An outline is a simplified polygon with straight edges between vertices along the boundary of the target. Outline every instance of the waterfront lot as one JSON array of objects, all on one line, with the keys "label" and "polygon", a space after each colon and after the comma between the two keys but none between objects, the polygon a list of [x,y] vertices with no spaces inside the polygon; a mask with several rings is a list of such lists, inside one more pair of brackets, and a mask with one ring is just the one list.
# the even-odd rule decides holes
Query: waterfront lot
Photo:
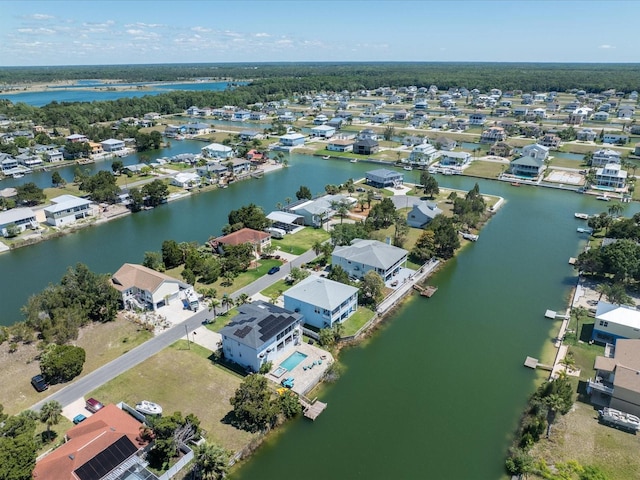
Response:
[{"label": "waterfront lot", "polygon": [[212,352],[194,343],[187,346],[186,341],[179,341],[92,392],[89,396],[97,398],[104,403],[115,403],[121,401],[133,406],[142,399],[159,403],[167,414],[179,411],[184,415],[194,413],[201,420],[201,427],[205,429],[209,440],[220,444],[225,448],[235,451],[240,449],[253,439],[255,435],[235,428],[226,421],[227,415],[232,409],[229,401],[242,381],[242,377],[214,364],[210,359]]},{"label": "waterfront lot", "polygon": [[295,255],[300,255],[311,249],[313,245],[316,241],[323,242],[329,239],[330,235],[328,232],[322,229],[315,229],[311,227],[307,227],[302,230],[293,234],[288,234],[282,239],[276,239],[272,238],[272,245],[283,252]]}]

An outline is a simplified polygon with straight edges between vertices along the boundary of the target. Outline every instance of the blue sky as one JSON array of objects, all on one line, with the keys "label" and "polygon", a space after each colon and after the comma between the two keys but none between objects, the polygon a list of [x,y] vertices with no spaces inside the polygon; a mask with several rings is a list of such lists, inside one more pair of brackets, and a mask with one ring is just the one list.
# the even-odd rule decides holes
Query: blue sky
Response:
[{"label": "blue sky", "polygon": [[298,0],[279,1],[209,0],[144,0],[7,1],[0,0],[0,66],[208,62],[327,61],[454,61],[557,62],[640,62],[640,47],[635,24],[640,15],[640,1],[503,0],[434,1]]}]

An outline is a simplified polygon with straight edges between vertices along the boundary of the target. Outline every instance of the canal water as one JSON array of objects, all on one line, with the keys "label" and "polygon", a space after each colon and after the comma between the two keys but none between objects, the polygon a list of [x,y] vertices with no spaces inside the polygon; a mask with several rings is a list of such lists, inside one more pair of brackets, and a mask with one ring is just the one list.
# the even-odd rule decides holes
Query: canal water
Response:
[{"label": "canal water", "polygon": [[[560,325],[544,318],[545,309],[563,310],[576,277],[567,260],[579,251],[581,241],[575,229],[582,223],[572,217],[575,212],[595,213],[603,210],[603,204],[588,196],[542,188],[514,187],[500,182],[480,181],[481,192],[502,195],[507,201],[481,232],[479,242],[471,243],[429,281],[440,288],[433,298],[414,297],[401,306],[373,337],[360,346],[344,351],[340,359],[346,370],[340,380],[319,393],[329,407],[316,422],[297,419],[265,443],[232,477],[238,479],[279,479],[297,470],[310,479],[345,478],[375,478],[499,479],[503,474],[504,454],[526,399],[533,389],[536,373],[522,366],[525,356],[538,356]],[[58,280],[68,266],[81,261],[97,272],[115,272],[123,262],[141,262],[145,251],[159,250],[163,239],[202,242],[221,231],[228,211],[252,201],[269,211],[294,193],[302,183],[318,194],[325,185],[361,177],[375,165],[292,155],[289,168],[219,190],[200,194],[64,237],[0,255],[1,323],[7,325],[20,319],[19,310],[29,295]],[[438,177],[442,185],[467,190],[473,187],[474,178]]]}]

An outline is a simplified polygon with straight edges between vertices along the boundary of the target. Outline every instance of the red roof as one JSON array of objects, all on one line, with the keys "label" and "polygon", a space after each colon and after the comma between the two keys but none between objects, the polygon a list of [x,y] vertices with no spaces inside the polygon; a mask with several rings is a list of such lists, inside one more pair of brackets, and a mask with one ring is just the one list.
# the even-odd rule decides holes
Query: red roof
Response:
[{"label": "red roof", "polygon": [[257,244],[271,237],[268,233],[247,228],[244,228],[225,236],[217,238],[216,241],[221,244],[232,245],[239,245],[247,243]]},{"label": "red roof", "polygon": [[67,431],[67,442],[46,456],[37,463],[32,476],[39,480],[78,480],[74,472],[76,470],[125,436],[139,450],[147,444],[139,440],[139,432],[142,424],[132,416],[113,404],[109,404],[79,424]]}]

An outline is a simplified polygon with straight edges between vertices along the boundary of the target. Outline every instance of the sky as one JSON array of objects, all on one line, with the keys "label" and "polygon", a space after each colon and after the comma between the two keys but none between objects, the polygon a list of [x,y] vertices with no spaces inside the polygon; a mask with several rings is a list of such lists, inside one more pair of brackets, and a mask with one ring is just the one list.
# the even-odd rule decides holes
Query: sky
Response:
[{"label": "sky", "polygon": [[258,62],[359,61],[603,62],[640,62],[640,40],[635,23],[640,16],[640,1],[576,0],[472,0],[462,1],[288,0],[282,1],[260,0],[116,0],[16,1],[0,0],[0,66]]}]

